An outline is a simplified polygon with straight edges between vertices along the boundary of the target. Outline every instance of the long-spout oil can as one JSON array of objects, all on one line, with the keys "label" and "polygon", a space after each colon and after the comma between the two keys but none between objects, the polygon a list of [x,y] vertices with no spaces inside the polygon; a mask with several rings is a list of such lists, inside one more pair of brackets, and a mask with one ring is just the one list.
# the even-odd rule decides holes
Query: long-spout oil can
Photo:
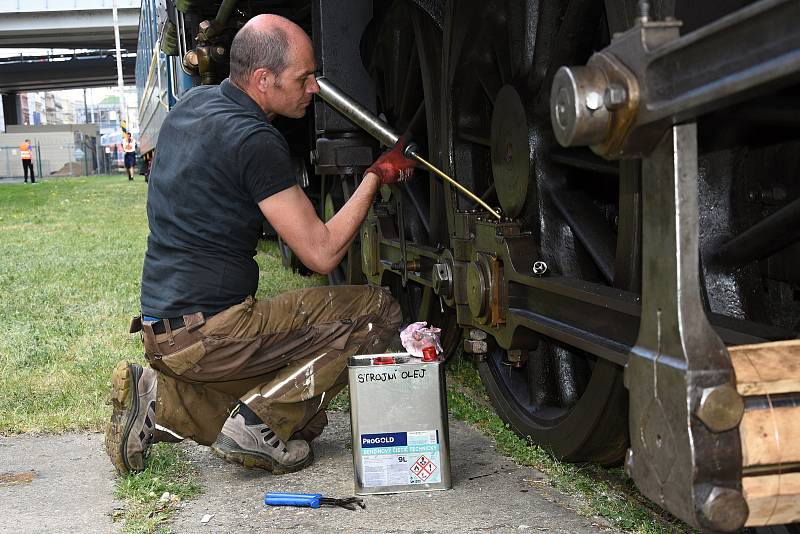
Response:
[{"label": "long-spout oil can", "polygon": [[355,481],[355,493],[360,495],[420,491],[451,489],[448,419],[444,361],[423,361],[406,353],[390,353],[354,356],[349,359],[348,368]]}]

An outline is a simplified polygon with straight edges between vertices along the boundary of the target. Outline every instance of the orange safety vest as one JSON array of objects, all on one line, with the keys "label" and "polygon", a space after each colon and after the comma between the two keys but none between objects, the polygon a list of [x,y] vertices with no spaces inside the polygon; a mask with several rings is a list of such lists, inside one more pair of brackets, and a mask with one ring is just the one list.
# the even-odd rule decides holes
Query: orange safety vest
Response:
[{"label": "orange safety vest", "polygon": [[32,148],[30,143],[23,143],[19,145],[21,159],[26,160],[32,160]]},{"label": "orange safety vest", "polygon": [[135,142],[132,138],[130,142],[124,141],[123,142],[123,149],[125,153],[128,153],[135,152]]}]

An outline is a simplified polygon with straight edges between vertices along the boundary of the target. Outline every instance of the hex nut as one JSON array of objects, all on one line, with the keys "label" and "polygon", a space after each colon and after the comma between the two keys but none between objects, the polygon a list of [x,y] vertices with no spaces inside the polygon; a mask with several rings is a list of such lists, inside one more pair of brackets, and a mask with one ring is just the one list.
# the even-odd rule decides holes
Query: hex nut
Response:
[{"label": "hex nut", "polygon": [[728,383],[703,389],[696,415],[711,432],[723,432],[737,427],[743,415],[744,405],[742,398],[731,384]]},{"label": "hex nut", "polygon": [[626,88],[617,84],[611,84],[606,90],[604,94],[604,103],[606,108],[613,110],[623,106],[627,100],[628,97]]},{"label": "hex nut", "polygon": [[486,332],[480,329],[475,328],[470,330],[469,334],[469,338],[473,340],[478,340],[482,341],[487,339],[488,335]]},{"label": "hex nut", "polygon": [[463,347],[465,352],[469,354],[486,354],[488,351],[488,344],[486,341],[466,339],[465,338]]},{"label": "hex nut", "polygon": [[740,530],[743,526],[749,514],[749,508],[742,493],[734,489],[716,486],[711,490],[702,506],[702,520],[709,529],[725,532],[732,532]]}]

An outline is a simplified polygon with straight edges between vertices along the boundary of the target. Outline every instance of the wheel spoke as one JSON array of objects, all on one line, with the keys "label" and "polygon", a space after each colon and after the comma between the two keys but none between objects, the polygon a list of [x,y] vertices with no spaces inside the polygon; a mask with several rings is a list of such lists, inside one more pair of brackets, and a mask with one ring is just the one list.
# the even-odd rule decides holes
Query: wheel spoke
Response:
[{"label": "wheel spoke", "polygon": [[538,4],[531,2],[518,2],[512,0],[506,3],[506,20],[516,22],[508,24],[506,33],[508,54],[512,66],[511,79],[517,79],[522,78],[533,63],[534,55],[534,45],[536,38],[537,25],[536,21],[538,16],[537,12]]},{"label": "wheel spoke", "polygon": [[586,381],[585,377],[588,371],[585,359],[576,355],[574,352],[566,350],[563,347],[555,346],[555,363],[557,370],[558,381],[561,406],[565,408],[571,408],[577,404],[581,395],[585,390],[586,385]]},{"label": "wheel spoke", "polygon": [[591,200],[582,191],[564,190],[552,192],[552,199],[574,234],[585,248],[607,283],[612,283],[614,279],[616,236]]},{"label": "wheel spoke", "polygon": [[406,68],[406,74],[400,99],[400,104],[398,107],[396,117],[408,117],[412,105],[424,100],[421,89],[418,83],[418,79],[410,74],[419,69],[418,54],[411,52],[409,56],[408,64]]},{"label": "wheel spoke", "polygon": [[529,401],[532,405],[540,407],[547,406],[557,406],[558,402],[558,393],[556,389],[557,385],[552,350],[551,346],[541,343],[538,351],[536,351],[530,354],[526,367],[528,371],[527,381],[529,394]]},{"label": "wheel spoke", "polygon": [[475,74],[477,79],[484,94],[490,103],[493,104],[496,96],[503,84],[495,77],[490,74],[484,69],[481,70],[476,70]]},{"label": "wheel spoke", "polygon": [[425,130],[425,103],[424,98],[420,103],[415,112],[411,120],[407,126],[405,130],[413,134]]},{"label": "wheel spoke", "polygon": [[491,142],[489,133],[483,130],[464,128],[458,129],[458,138],[462,140],[467,141],[487,147],[491,147]]},{"label": "wheel spoke", "polygon": [[431,233],[430,224],[429,226],[427,210],[423,209],[420,199],[411,186],[407,183],[402,183],[403,191],[410,200],[418,217],[419,221],[424,227],[427,237],[430,237]]}]

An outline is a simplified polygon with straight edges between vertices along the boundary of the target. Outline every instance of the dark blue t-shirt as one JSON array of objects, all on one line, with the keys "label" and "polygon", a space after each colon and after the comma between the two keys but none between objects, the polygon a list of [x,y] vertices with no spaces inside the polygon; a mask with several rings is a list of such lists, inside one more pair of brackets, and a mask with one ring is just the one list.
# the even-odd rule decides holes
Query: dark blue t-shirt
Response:
[{"label": "dark blue t-shirt", "polygon": [[240,302],[257,291],[258,267],[254,259],[264,217],[256,203],[296,183],[286,141],[254,101],[227,79],[220,86],[202,86],[190,90],[169,113],[161,128],[149,181],[147,208],[150,232],[142,273],[141,307],[143,314],[158,317],[175,317],[196,312],[215,313]]}]

